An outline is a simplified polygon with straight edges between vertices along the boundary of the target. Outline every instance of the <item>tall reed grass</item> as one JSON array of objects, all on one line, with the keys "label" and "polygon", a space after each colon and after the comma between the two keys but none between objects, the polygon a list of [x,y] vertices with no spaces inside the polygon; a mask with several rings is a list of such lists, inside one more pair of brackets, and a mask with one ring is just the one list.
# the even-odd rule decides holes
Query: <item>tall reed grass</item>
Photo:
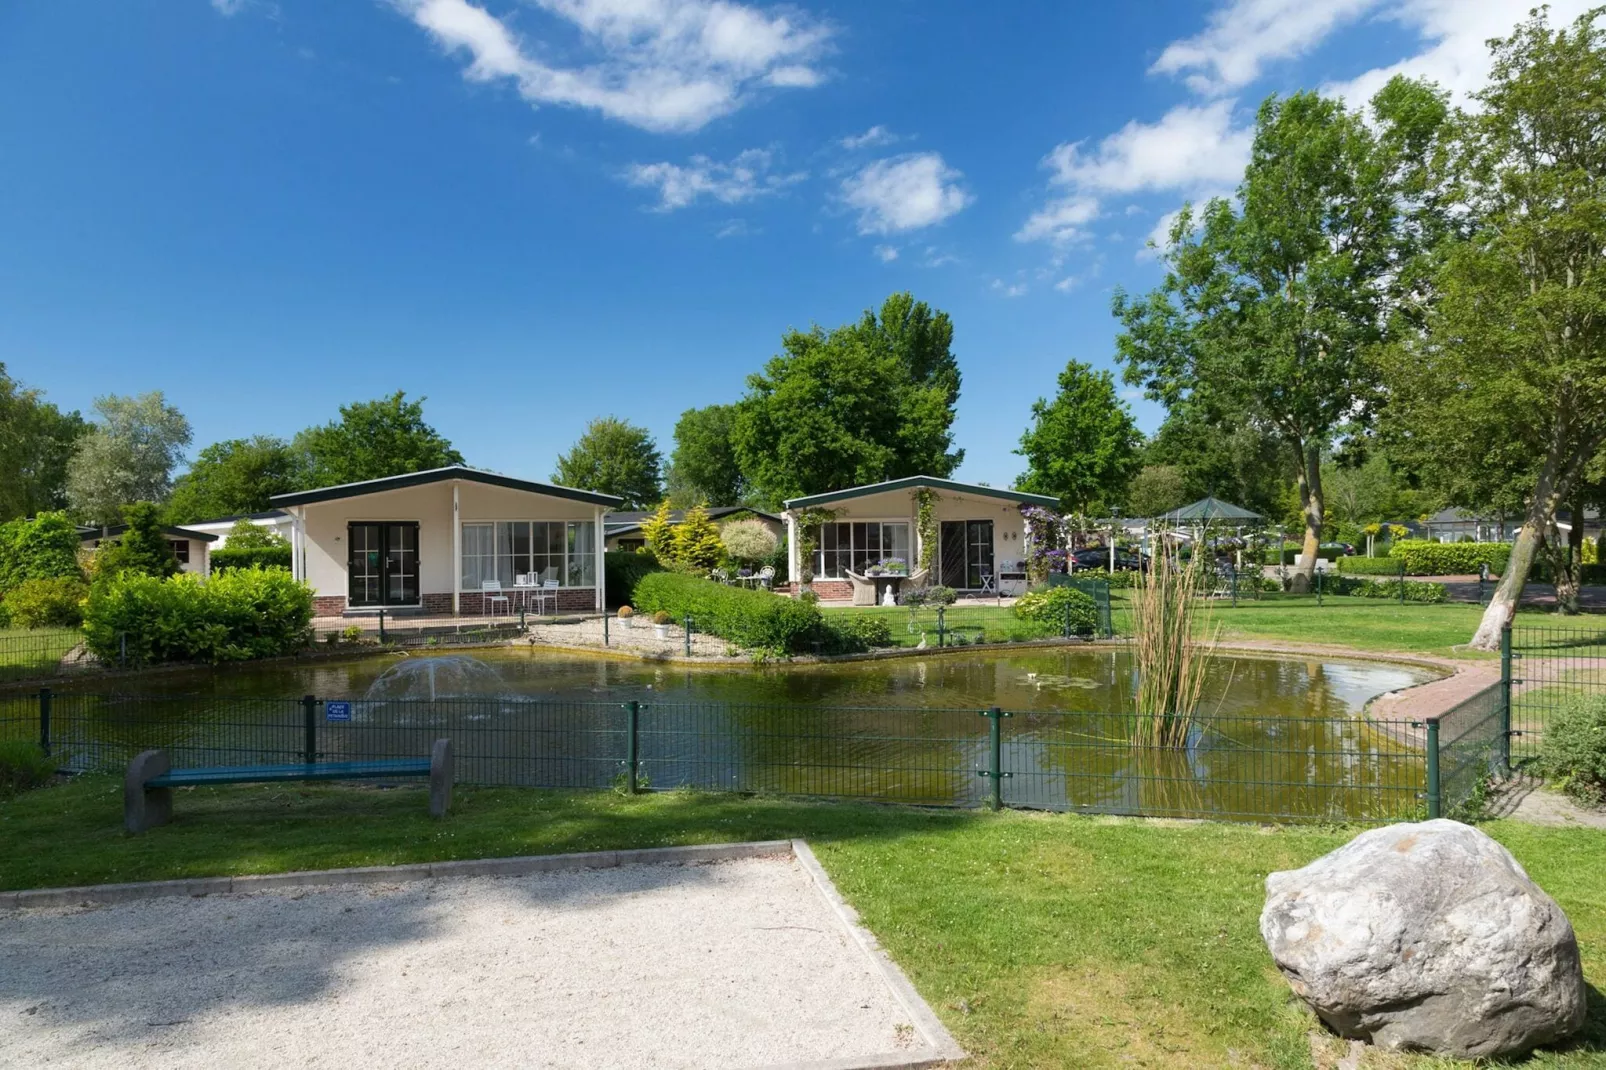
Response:
[{"label": "tall reed grass", "polygon": [[1202,581],[1199,559],[1205,555],[1196,553],[1185,563],[1179,562],[1175,552],[1160,541],[1132,596],[1131,613],[1138,678],[1132,736],[1134,745],[1184,749],[1199,718],[1208,662],[1218,642],[1206,601],[1196,596]]}]

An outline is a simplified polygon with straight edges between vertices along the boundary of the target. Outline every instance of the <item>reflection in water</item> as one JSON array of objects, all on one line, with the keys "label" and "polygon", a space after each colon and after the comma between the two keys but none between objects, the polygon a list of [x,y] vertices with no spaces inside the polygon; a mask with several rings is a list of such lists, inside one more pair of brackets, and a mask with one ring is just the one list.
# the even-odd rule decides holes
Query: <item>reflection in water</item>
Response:
[{"label": "reflection in water", "polygon": [[179,748],[179,764],[200,764],[221,745],[294,755],[303,744],[298,702],[265,700],[262,726],[241,726],[240,698],[278,695],[360,699],[352,722],[319,724],[318,748],[325,758],[422,754],[438,736],[451,735],[462,781],[560,787],[605,787],[620,773],[628,745],[628,703],[637,703],[640,771],[650,784],[974,806],[989,794],[988,706],[1011,712],[1000,724],[1004,799],[1010,805],[1132,814],[1338,820],[1392,817],[1417,809],[1422,761],[1409,733],[1371,724],[1359,715],[1369,698],[1428,679],[1414,670],[1374,664],[1230,656],[1212,661],[1202,727],[1179,752],[1130,746],[1133,666],[1126,652],[1109,649],[994,651],[820,666],[688,668],[509,648],[457,655],[258,666],[150,678],[182,694],[183,738],[171,737],[174,715],[143,727],[106,707],[98,735]]}]

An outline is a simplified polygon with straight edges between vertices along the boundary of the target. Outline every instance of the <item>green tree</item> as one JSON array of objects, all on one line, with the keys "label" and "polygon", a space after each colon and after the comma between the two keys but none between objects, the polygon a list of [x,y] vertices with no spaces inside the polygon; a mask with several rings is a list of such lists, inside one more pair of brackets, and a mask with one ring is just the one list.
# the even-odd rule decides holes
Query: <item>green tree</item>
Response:
[{"label": "green tree", "polygon": [[772,506],[785,499],[853,485],[924,474],[946,478],[961,462],[964,451],[952,449],[952,425],[961,381],[956,358],[951,351],[952,325],[948,316],[903,292],[889,297],[878,312],[867,310],[860,321],[831,330],[789,331],[782,339],[783,353],[772,358],[760,373],[749,377],[746,395],[738,404],[731,438],[741,472],[756,499]]},{"label": "green tree", "polygon": [[[1197,404],[1175,404],[1145,449],[1145,465],[1174,468],[1182,481],[1182,505],[1211,496],[1271,517],[1278,513],[1291,483],[1286,474],[1285,447],[1274,437],[1248,423],[1232,424],[1203,412]],[[1142,515],[1134,506],[1132,515]]]},{"label": "green tree", "polygon": [[159,508],[152,502],[135,502],[124,507],[123,516],[126,528],[116,541],[97,550],[94,567],[97,578],[106,579],[128,572],[160,578],[173,575],[181,571],[171,543],[164,532]]},{"label": "green tree", "polygon": [[1120,502],[1129,479],[1139,469],[1142,439],[1125,404],[1119,399],[1113,377],[1108,371],[1095,371],[1088,365],[1071,359],[1058,377],[1058,392],[1052,401],[1040,397],[1032,406],[1032,425],[1022,436],[1017,454],[1026,457],[1029,470],[1016,481],[1016,489],[1058,497],[1062,510],[1073,513],[1105,513]]},{"label": "green tree", "polygon": [[233,524],[228,533],[224,545],[230,549],[260,549],[273,548],[288,545],[287,540],[265,527],[254,523],[248,519],[242,518]]},{"label": "green tree", "polygon": [[0,524],[0,593],[4,593],[27,581],[64,578],[78,579],[81,575],[77,556],[81,542],[78,530],[65,513],[57,511],[38,514],[31,518],[18,518]]},{"label": "green tree", "polygon": [[1127,511],[1129,516],[1153,518],[1189,503],[1182,474],[1175,465],[1145,465],[1130,481],[1125,494]]},{"label": "green tree", "polygon": [[190,424],[177,408],[169,405],[159,390],[135,397],[103,396],[94,401],[99,420],[80,441],[68,465],[67,496],[74,512],[90,523],[114,523],[125,505],[136,501],[163,502],[169,496],[173,469],[180,463],[191,438]]},{"label": "green tree", "polygon": [[80,438],[88,431],[88,426],[77,411],[62,413],[56,406],[43,400],[41,392],[24,388],[7,374],[4,363],[0,363],[0,482],[0,520],[63,509],[67,504],[66,487],[68,463]]},{"label": "green tree", "polygon": [[180,524],[269,510],[271,496],[304,487],[303,457],[284,440],[267,436],[256,436],[249,439],[233,439],[212,444],[203,449],[188,470],[176,480],[165,514],[170,523]]},{"label": "green tree", "polygon": [[1423,157],[1434,144],[1447,109],[1441,96],[1426,86],[1395,78],[1372,102],[1376,128],[1335,101],[1307,93],[1267,100],[1258,112],[1250,162],[1234,202],[1213,199],[1198,216],[1185,205],[1163,256],[1169,270],[1162,286],[1140,301],[1118,292],[1113,307],[1123,326],[1117,345],[1129,379],[1169,405],[1189,400],[1218,420],[1248,424],[1279,441],[1300,496],[1305,529],[1302,584],[1311,582],[1325,514],[1320,460],[1346,426],[1367,424],[1376,400],[1376,374],[1365,353],[1379,342],[1406,263],[1432,220],[1428,213],[1412,219]]},{"label": "green tree", "polygon": [[644,429],[611,416],[592,420],[569,452],[560,455],[552,479],[560,485],[616,495],[624,499],[623,508],[644,509],[662,497],[661,456],[651,435]]},{"label": "green tree", "polygon": [[1494,58],[1489,85],[1476,95],[1479,111],[1459,118],[1448,185],[1463,230],[1447,239],[1431,258],[1433,299],[1421,331],[1384,352],[1392,418],[1412,447],[1411,460],[1428,484],[1452,489],[1452,499],[1468,494],[1467,471],[1491,470],[1485,488],[1522,484],[1526,516],[1508,565],[1471,644],[1478,649],[1497,649],[1502,625],[1511,619],[1543,537],[1555,531],[1555,516],[1606,439],[1606,141],[1606,50],[1598,8],[1580,17],[1569,30],[1550,30],[1542,11],[1518,26],[1510,37],[1491,42]]},{"label": "green tree", "polygon": [[688,567],[704,570],[716,568],[723,564],[727,555],[718,527],[714,525],[705,509],[699,505],[686,510],[680,523],[673,527],[673,562]]},{"label": "green tree", "polygon": [[666,478],[670,500],[678,507],[688,507],[701,502],[717,506],[737,505],[743,501],[746,488],[732,442],[732,433],[736,411],[735,405],[715,405],[683,411],[674,429],[674,446]]},{"label": "green tree", "polygon": [[404,391],[383,398],[340,407],[340,418],[322,426],[305,429],[297,435],[291,447],[301,455],[302,481],[305,487],[334,486],[463,464],[463,456],[423,418],[423,397],[408,402]]}]

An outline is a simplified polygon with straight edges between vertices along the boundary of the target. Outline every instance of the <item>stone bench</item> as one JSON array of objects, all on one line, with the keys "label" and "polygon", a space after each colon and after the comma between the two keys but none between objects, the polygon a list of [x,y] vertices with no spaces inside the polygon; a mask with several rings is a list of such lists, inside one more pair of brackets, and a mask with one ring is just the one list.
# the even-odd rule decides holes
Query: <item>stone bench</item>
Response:
[{"label": "stone bench", "polygon": [[124,800],[126,830],[136,834],[171,820],[173,787],[223,784],[429,777],[429,803],[432,816],[443,817],[449,808],[453,781],[453,759],[450,739],[436,739],[430,758],[377,760],[196,768],[173,770],[167,752],[159,749],[142,752],[131,761],[126,774]]}]

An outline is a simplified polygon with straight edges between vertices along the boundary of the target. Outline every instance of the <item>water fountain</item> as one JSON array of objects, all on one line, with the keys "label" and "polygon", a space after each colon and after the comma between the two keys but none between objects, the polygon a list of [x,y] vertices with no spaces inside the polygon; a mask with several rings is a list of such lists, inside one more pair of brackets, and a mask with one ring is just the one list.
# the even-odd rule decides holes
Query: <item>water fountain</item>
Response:
[{"label": "water fountain", "polygon": [[372,682],[363,696],[366,701],[381,701],[397,699],[443,699],[476,697],[506,693],[508,689],[500,674],[491,666],[473,657],[462,655],[408,657],[388,668]]}]

